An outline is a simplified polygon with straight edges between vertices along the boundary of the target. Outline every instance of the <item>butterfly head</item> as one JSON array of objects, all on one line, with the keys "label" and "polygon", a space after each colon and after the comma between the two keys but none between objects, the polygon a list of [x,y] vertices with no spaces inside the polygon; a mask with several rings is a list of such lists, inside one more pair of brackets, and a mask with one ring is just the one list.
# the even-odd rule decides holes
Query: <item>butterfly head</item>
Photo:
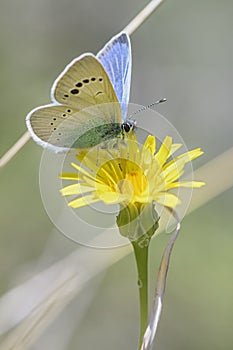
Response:
[{"label": "butterfly head", "polygon": [[125,120],[127,121],[123,122],[121,126],[122,132],[127,133],[128,133],[133,130],[134,130],[134,129],[136,126],[136,121],[132,120]]}]

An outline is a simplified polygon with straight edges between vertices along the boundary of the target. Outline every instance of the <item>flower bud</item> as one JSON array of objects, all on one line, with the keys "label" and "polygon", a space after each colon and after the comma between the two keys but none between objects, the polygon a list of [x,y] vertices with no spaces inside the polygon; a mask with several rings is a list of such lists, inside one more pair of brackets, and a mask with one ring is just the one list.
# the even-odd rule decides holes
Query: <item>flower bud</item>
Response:
[{"label": "flower bud", "polygon": [[117,217],[117,224],[121,235],[128,238],[131,241],[141,241],[142,245],[147,244],[159,226],[158,221],[159,221],[159,217],[154,207],[154,203],[148,203],[144,204],[138,203],[130,203],[126,206],[121,206],[121,209]]}]

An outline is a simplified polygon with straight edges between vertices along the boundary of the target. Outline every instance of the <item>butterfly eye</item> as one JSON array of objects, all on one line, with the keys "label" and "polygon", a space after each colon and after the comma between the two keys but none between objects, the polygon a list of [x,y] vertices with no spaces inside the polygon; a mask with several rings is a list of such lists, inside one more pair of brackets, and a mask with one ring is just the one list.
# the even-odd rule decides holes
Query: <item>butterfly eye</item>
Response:
[{"label": "butterfly eye", "polygon": [[127,133],[134,129],[136,124],[134,121],[131,121],[129,120],[125,122],[123,123],[122,123],[121,127],[123,131]]},{"label": "butterfly eye", "polygon": [[123,123],[122,126],[123,132],[124,130],[127,134],[130,130],[130,126],[126,123]]}]

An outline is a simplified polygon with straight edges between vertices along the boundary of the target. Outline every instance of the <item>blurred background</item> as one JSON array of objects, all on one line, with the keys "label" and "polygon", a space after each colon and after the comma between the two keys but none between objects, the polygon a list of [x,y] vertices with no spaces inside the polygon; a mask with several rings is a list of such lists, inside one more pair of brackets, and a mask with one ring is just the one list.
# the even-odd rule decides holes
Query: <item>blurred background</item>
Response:
[{"label": "blurred background", "polygon": [[[194,163],[195,169],[232,147],[233,123],[232,107],[233,79],[233,20],[233,2],[229,0],[183,0],[167,1],[132,35],[133,64],[131,102],[143,105],[150,104],[158,98],[166,97],[168,102],[160,106],[159,110],[180,132],[188,148],[202,147],[206,153]],[[0,39],[1,43],[0,60],[0,101],[0,156],[4,154],[25,131],[25,115],[36,106],[49,103],[50,87],[57,76],[72,59],[86,51],[97,52],[113,35],[122,30],[147,2],[140,0],[78,0],[42,0],[2,0],[0,6]],[[173,254],[168,279],[164,308],[157,338],[154,348],[159,350],[180,349],[229,350],[233,348],[232,326],[233,322],[233,274],[232,189],[219,196],[184,219],[181,233]],[[38,174],[42,148],[30,141],[0,173],[0,292],[2,296],[10,290],[31,278],[68,254],[79,249],[78,245],[67,239],[54,228],[44,209],[40,196]],[[29,349],[46,349],[66,350],[83,349],[136,349],[138,330],[138,300],[135,268],[132,253],[108,270],[106,274],[97,276],[63,311]],[[160,234],[152,243],[150,261],[151,295],[160,258],[168,237]],[[220,181],[224,169],[215,169]],[[15,307],[15,322],[21,317]],[[108,252],[101,250],[96,254],[100,256]],[[6,330],[10,322],[5,318]],[[4,329],[4,318],[0,327]],[[229,160],[233,167],[233,159]],[[24,302],[27,308],[27,298]]]}]

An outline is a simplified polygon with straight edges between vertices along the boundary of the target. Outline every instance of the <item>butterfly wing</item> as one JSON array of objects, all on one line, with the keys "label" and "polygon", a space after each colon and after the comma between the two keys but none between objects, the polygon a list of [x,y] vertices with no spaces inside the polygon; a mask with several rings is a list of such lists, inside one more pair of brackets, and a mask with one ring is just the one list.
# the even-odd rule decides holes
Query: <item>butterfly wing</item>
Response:
[{"label": "butterfly wing", "polygon": [[120,131],[121,119],[121,111],[120,106],[112,85],[108,76],[100,62],[91,54],[85,54],[74,60],[69,64],[56,80],[52,88],[51,97],[55,104],[53,104],[37,108],[30,112],[26,119],[28,128],[34,140],[44,147],[48,147],[55,151],[61,151],[66,150],[71,147],[78,148],[86,148],[89,141],[89,147],[111,138],[113,134],[117,135]]},{"label": "butterfly wing", "polygon": [[[116,137],[121,131],[121,124],[116,122],[113,117],[121,112],[119,103],[109,103],[101,105],[98,104],[81,110],[65,105],[58,105],[52,104],[34,109],[27,117],[26,122],[29,130],[34,140],[42,146],[56,152],[60,152],[67,151],[72,148],[79,149],[84,149],[92,147],[102,142]],[[106,121],[106,115],[114,116]]]},{"label": "butterfly wing", "polygon": [[93,54],[84,54],[71,62],[59,76],[54,83],[51,92],[51,98],[53,102],[74,106],[79,109],[82,109],[92,105],[113,102],[118,102],[118,100],[108,76],[103,67],[95,57]]},{"label": "butterfly wing", "polygon": [[132,68],[131,46],[129,36],[125,33],[120,33],[112,38],[97,55],[97,59],[98,58],[105,69],[110,79],[116,93],[118,99],[120,103],[122,112],[122,117],[123,121],[126,119],[127,109],[130,93],[131,74]]}]

